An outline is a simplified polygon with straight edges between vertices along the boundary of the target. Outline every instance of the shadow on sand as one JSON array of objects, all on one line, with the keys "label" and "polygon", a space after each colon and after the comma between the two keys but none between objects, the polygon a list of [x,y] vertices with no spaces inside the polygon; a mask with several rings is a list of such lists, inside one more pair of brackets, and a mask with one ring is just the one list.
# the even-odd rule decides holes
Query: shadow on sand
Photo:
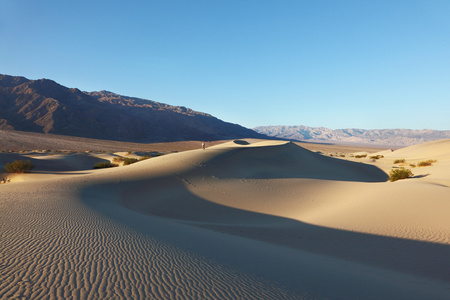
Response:
[{"label": "shadow on sand", "polygon": [[[323,227],[309,224],[296,220],[238,209],[214,203],[192,194],[185,186],[183,182],[172,177],[129,182],[123,182],[119,185],[108,183],[89,187],[83,190],[82,198],[85,203],[104,215],[117,220],[134,230],[141,231],[145,228],[151,228],[150,224],[154,218],[162,218],[167,222],[189,225],[208,230],[241,237],[275,245],[306,251],[364,264],[426,277],[450,283],[450,246],[448,245],[382,236]],[[186,235],[181,237],[162,235],[156,237],[183,248],[178,239],[187,239]],[[126,208],[139,213],[133,218],[125,217]],[[147,233],[154,237],[154,232]]]},{"label": "shadow on sand", "polygon": [[[384,182],[388,180],[389,176],[382,170],[374,166],[362,163],[349,161],[325,156],[311,151],[301,147],[293,143],[288,143],[281,145],[258,147],[246,147],[236,148],[217,155],[211,159],[204,162],[202,166],[196,170],[189,172],[194,175],[205,176],[214,176],[221,179],[254,179],[299,178],[317,179],[343,181],[370,182]],[[208,149],[205,151],[214,151],[214,149]]]}]

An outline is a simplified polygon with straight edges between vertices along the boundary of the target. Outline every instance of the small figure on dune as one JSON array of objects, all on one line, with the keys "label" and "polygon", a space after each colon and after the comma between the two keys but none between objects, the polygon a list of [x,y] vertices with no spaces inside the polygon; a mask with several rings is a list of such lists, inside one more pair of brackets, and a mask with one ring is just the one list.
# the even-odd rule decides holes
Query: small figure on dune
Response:
[{"label": "small figure on dune", "polygon": [[205,147],[205,142],[202,142],[202,148],[204,151]]}]

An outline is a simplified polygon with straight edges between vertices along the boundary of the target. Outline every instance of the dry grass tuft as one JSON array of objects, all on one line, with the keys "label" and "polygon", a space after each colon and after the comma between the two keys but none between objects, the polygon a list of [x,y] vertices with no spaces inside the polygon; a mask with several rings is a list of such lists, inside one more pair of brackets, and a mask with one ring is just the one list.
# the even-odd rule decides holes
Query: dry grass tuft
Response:
[{"label": "dry grass tuft", "polygon": [[430,166],[434,163],[438,161],[437,160],[433,160],[429,159],[431,160],[422,161],[418,163],[418,167],[421,167]]},{"label": "dry grass tuft", "polygon": [[393,163],[395,164],[402,163],[406,163],[406,160],[404,159],[396,159],[396,161],[395,159]]}]

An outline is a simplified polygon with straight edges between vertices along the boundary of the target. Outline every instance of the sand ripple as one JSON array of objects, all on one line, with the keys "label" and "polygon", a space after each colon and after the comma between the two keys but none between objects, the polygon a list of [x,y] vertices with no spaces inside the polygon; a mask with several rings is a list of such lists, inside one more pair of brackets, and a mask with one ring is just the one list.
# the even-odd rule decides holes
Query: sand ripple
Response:
[{"label": "sand ripple", "polygon": [[195,299],[296,299],[281,287],[250,274],[243,273],[152,238],[148,235],[133,230],[91,209],[78,200],[76,192],[60,184],[58,185],[35,188],[28,185],[27,192],[13,189],[23,187],[10,185],[8,191],[2,188],[2,195],[0,225],[1,231],[0,264],[0,299]]}]

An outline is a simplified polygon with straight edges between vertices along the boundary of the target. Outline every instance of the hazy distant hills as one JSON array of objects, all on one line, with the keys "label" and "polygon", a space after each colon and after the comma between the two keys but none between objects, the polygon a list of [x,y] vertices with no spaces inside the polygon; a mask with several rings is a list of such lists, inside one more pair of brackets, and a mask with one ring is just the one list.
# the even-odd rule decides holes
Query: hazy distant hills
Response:
[{"label": "hazy distant hills", "polygon": [[262,126],[254,128],[255,131],[269,136],[292,140],[327,143],[348,144],[362,144],[385,145],[389,145],[406,146],[434,140],[450,138],[450,130],[444,131],[431,130],[427,129],[422,130],[400,129],[378,129],[374,130],[354,129],[338,129],[334,130],[322,127],[294,126],[284,126]]},{"label": "hazy distant hills", "polygon": [[250,137],[259,138],[264,137],[254,131],[235,124],[224,122],[208,114],[194,111],[188,108],[169,105],[152,101],[118,95],[107,91],[93,92],[84,92],[74,88],[67,88],[49,79],[29,80],[23,77],[0,75],[0,129],[45,133],[113,140],[135,142],[153,142],[195,140],[210,140],[240,138]]}]

